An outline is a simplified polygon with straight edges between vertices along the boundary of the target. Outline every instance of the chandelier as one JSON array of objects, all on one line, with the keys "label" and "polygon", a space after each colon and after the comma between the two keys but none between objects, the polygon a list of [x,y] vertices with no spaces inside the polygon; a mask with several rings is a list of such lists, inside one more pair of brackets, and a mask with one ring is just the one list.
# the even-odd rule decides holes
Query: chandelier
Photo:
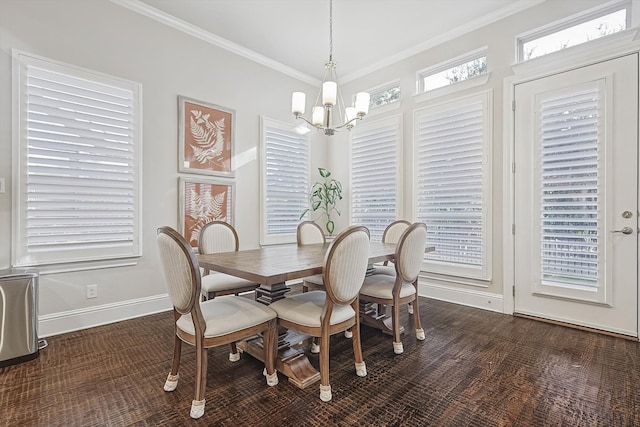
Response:
[{"label": "chandelier", "polygon": [[332,135],[338,130],[345,127],[350,131],[355,125],[357,120],[361,119],[368,113],[370,96],[366,91],[357,93],[354,105],[346,108],[338,87],[338,80],[336,72],[336,64],[333,60],[332,53],[333,49],[332,28],[332,0],[330,0],[329,33],[329,59],[325,64],[325,70],[321,89],[316,99],[315,105],[312,109],[311,121],[304,117],[306,96],[304,92],[293,92],[292,97],[292,112],[297,119],[301,119],[316,128],[324,131],[325,135]]}]

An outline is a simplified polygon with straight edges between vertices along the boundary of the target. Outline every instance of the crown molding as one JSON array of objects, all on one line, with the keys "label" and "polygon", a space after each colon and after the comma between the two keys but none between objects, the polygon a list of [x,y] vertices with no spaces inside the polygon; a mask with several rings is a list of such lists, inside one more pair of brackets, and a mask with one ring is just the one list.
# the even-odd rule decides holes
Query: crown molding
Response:
[{"label": "crown molding", "polygon": [[505,7],[484,16],[483,18],[477,19],[428,40],[411,48],[402,51],[370,66],[353,73],[341,77],[341,82],[346,83],[411,57],[443,43],[451,40],[505,18],[546,1],[547,0],[518,0]]},{"label": "crown molding", "polygon": [[194,25],[170,15],[139,0],[111,0],[111,2],[118,5],[192,36],[245,58],[272,69],[286,75],[315,86],[319,86],[321,81],[297,70],[247,48],[244,47]]}]

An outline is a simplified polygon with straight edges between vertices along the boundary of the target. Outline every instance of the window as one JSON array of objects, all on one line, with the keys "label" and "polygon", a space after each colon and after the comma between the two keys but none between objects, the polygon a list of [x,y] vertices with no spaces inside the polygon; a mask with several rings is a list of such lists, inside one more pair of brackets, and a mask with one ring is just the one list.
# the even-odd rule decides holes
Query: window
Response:
[{"label": "window", "polygon": [[627,29],[630,24],[630,15],[628,11],[629,6],[619,4],[594,11],[553,24],[546,28],[540,29],[518,38],[518,61],[521,62],[593,40]]},{"label": "window", "polygon": [[14,51],[14,60],[16,113],[14,178],[18,186],[14,199],[12,264],[16,266],[29,266],[133,257],[141,255],[140,232],[140,179],[141,121],[140,112],[141,88],[139,84]]},{"label": "window", "polygon": [[398,212],[400,188],[399,181],[399,154],[401,122],[399,117],[369,123],[353,129],[351,136],[351,223],[355,225],[363,225],[370,229],[371,241],[380,241],[385,228],[390,223],[399,218]]},{"label": "window", "polygon": [[418,93],[423,93],[486,74],[487,74],[487,59],[486,48],[482,48],[426,69],[419,72],[417,81]]},{"label": "window", "polygon": [[490,265],[491,261],[489,241],[490,233],[491,176],[490,155],[491,133],[491,95],[489,91],[479,95],[416,111],[415,116],[415,139],[417,219],[427,225],[429,245],[435,246],[436,251],[426,254],[425,258],[429,264],[428,270],[437,273],[488,280],[490,276]]},{"label": "window", "polygon": [[371,89],[367,91],[370,95],[370,104],[369,108],[371,110],[390,104],[400,101],[401,93],[399,80],[391,83]]},{"label": "window", "polygon": [[264,118],[262,118],[262,192],[261,201],[262,205],[261,214],[261,244],[265,244],[296,243],[296,229],[299,222],[301,213],[309,206],[309,135],[299,135],[291,125]]}]

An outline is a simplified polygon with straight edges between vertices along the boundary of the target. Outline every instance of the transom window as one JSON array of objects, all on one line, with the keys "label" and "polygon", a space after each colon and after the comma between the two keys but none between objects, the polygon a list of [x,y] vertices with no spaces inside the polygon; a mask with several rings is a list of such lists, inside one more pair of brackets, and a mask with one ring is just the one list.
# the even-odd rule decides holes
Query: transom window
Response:
[{"label": "transom window", "polygon": [[418,93],[427,92],[476,77],[487,74],[487,48],[483,48],[455,58],[418,72],[417,85]]},{"label": "transom window", "polygon": [[518,47],[518,61],[520,62],[542,56],[625,30],[630,26],[630,19],[629,6],[619,4],[572,17],[522,36],[517,39]]},{"label": "transom window", "polygon": [[401,95],[400,81],[395,81],[366,91],[370,94],[370,110],[371,110],[400,101]]}]

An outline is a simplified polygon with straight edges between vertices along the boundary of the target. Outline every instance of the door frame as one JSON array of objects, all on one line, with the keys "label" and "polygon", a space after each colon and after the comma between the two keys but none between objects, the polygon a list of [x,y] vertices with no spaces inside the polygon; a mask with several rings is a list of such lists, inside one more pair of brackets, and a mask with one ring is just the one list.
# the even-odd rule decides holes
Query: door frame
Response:
[{"label": "door frame", "polygon": [[[515,149],[515,112],[513,106],[515,99],[515,87],[519,84],[572,70],[581,68],[629,54],[640,53],[640,40],[634,40],[638,29],[631,29],[581,45],[566,49],[513,66],[514,75],[504,79],[503,88],[503,200],[503,313],[508,314],[514,314],[515,268],[514,264],[515,242],[512,228],[515,221],[515,184],[514,173]],[[640,292],[639,290],[637,305],[637,321],[640,322]],[[640,239],[638,239],[639,250],[640,252]]]}]

